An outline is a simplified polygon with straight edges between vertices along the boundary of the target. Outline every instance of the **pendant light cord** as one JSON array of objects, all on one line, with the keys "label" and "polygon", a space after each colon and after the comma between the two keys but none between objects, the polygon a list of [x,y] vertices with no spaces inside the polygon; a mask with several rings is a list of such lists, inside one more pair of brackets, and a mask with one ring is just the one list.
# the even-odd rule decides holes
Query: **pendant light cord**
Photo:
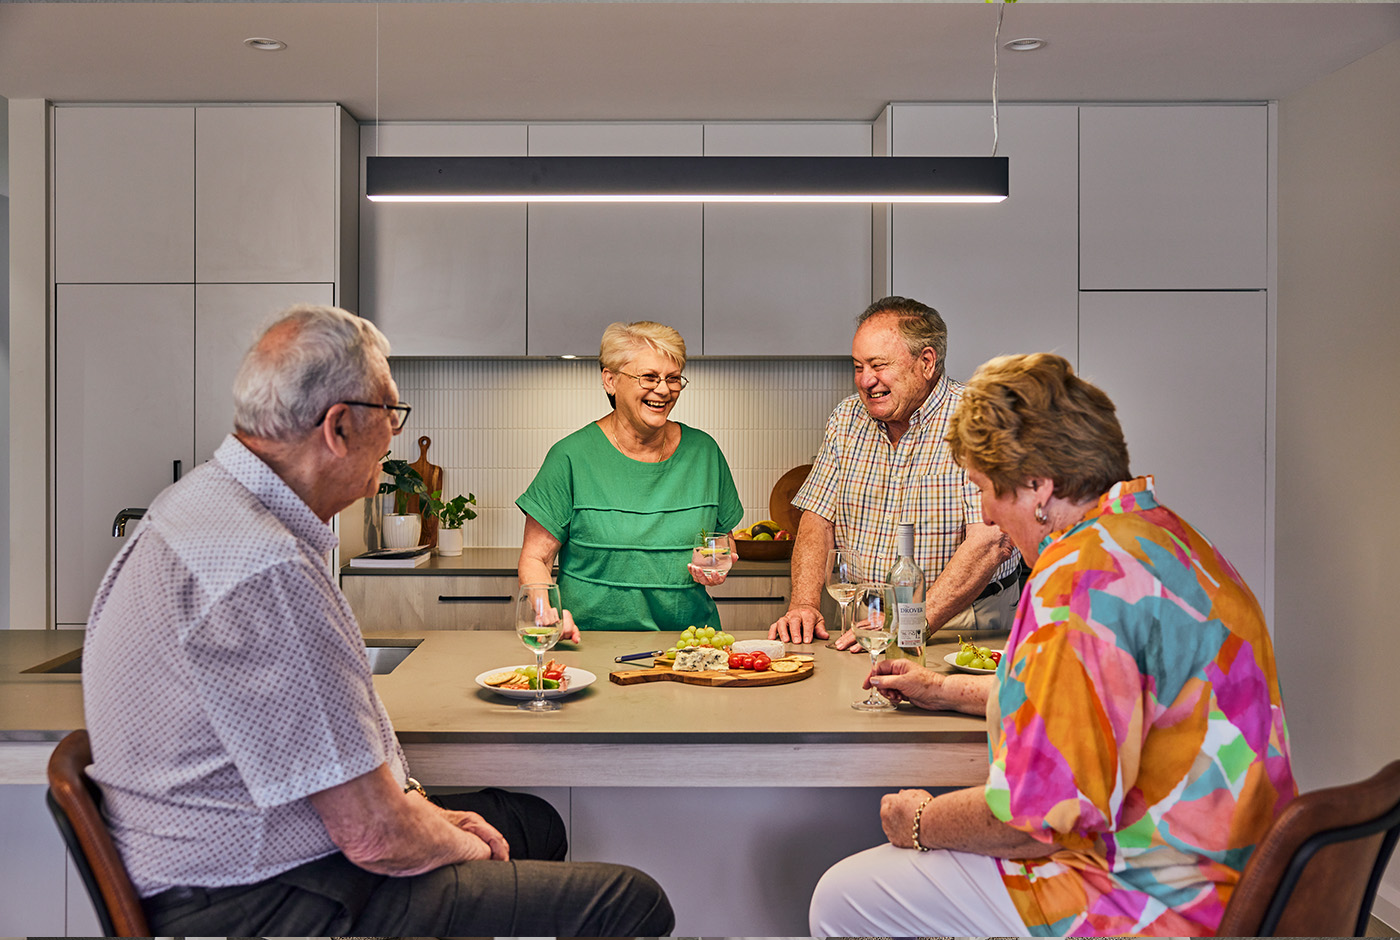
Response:
[{"label": "pendant light cord", "polygon": [[380,102],[379,97],[380,91],[380,5],[377,1],[375,7],[375,155],[379,156],[380,138],[380,126],[379,122]]},{"label": "pendant light cord", "polygon": [[997,152],[999,127],[998,106],[998,80],[999,50],[1000,44],[999,39],[1006,2],[999,2],[997,6],[997,19],[994,37],[993,77],[992,86],[993,147],[990,155],[995,157]]}]

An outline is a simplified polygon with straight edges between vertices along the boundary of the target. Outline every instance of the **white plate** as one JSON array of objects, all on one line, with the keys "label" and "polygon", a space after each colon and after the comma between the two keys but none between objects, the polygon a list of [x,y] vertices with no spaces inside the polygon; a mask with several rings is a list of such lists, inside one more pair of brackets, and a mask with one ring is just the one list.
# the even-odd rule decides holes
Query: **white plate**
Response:
[{"label": "white plate", "polygon": [[[954,652],[945,654],[944,661],[950,666],[959,671],[972,674],[983,675],[990,675],[995,674],[996,670],[989,670],[959,665],[955,662],[958,653]],[[1003,651],[993,651],[996,652],[1005,652]]]},{"label": "white plate", "polygon": [[[548,700],[565,697],[591,685],[596,679],[595,674],[581,668],[566,666],[565,675],[569,681],[565,689],[545,689],[543,697]],[[490,691],[512,699],[534,699],[537,691],[529,689],[509,689],[490,686],[483,680],[494,673],[513,670],[523,667],[514,665],[508,665],[487,670],[475,677],[475,682],[481,687]]]}]

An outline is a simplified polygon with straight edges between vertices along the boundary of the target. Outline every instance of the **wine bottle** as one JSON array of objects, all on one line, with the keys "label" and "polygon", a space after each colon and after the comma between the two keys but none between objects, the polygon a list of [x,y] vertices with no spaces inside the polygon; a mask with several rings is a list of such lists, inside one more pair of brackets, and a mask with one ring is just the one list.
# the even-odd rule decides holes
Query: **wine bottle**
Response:
[{"label": "wine bottle", "polygon": [[925,661],[926,629],[925,612],[925,577],[914,558],[914,524],[900,522],[897,526],[896,559],[886,578],[894,589],[897,615],[895,643],[888,648],[886,656],[901,656],[923,665]]}]

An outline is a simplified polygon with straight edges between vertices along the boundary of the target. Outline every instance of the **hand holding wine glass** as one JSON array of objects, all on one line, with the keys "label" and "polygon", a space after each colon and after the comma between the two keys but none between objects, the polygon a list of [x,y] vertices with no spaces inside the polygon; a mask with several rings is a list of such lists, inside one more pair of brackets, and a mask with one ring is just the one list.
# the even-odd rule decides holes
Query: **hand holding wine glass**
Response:
[{"label": "hand holding wine glass", "polygon": [[[854,634],[860,645],[870,653],[872,673],[880,656],[895,638],[897,607],[893,587],[887,583],[867,582],[858,587],[855,597],[855,613]],[[869,696],[851,703],[856,710],[875,711],[895,708],[871,686]]]},{"label": "hand holding wine glass", "polygon": [[826,564],[826,588],[831,597],[841,606],[841,636],[847,635],[851,628],[849,617],[850,604],[864,579],[858,557],[854,552],[840,549],[833,549],[828,552]]},{"label": "hand holding wine glass", "polygon": [[736,557],[736,553],[732,535],[727,532],[700,532],[695,541],[688,569],[691,576],[696,582],[709,586],[717,585],[723,582]]},{"label": "hand holding wine glass", "polygon": [[551,711],[560,708],[559,703],[544,699],[543,654],[557,643],[564,631],[565,623],[557,583],[529,583],[520,586],[517,600],[516,631],[524,645],[536,654],[536,698],[520,704],[519,709],[535,712]]}]

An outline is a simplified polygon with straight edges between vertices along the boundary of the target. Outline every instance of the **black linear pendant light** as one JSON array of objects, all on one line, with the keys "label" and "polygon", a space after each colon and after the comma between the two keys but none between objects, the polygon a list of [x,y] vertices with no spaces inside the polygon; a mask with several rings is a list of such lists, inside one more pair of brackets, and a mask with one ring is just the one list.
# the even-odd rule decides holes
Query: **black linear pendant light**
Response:
[{"label": "black linear pendant light", "polygon": [[450,202],[755,202],[964,203],[1001,202],[1009,195],[1007,157],[733,157],[729,156],[432,157],[371,156],[367,157],[366,184],[368,198],[374,201]]}]

